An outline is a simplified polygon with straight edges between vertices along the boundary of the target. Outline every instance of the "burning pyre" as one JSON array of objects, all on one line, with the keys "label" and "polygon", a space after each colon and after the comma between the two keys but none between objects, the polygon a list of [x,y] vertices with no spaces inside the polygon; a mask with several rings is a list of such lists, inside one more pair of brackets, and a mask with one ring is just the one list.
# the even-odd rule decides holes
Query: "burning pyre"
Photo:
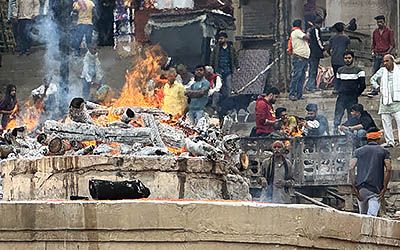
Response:
[{"label": "burning pyre", "polygon": [[43,102],[29,101],[24,105],[22,115],[15,111],[15,119],[11,121],[1,143],[0,151],[2,159],[16,157],[36,157],[56,155],[85,155],[89,154],[108,155],[168,155],[205,156],[214,160],[231,159],[232,154],[237,154],[239,149],[232,146],[235,140],[229,137],[227,140],[223,140],[223,135],[216,122],[206,116],[194,127],[185,122],[183,117],[173,117],[163,111],[163,87],[166,82],[162,77],[161,66],[166,57],[158,45],[144,50],[142,57],[138,59],[132,68],[126,75],[126,81],[119,97],[107,103],[96,104],[79,98],[74,98],[70,104],[68,116],[60,121],[42,119],[41,115],[45,109]]}]

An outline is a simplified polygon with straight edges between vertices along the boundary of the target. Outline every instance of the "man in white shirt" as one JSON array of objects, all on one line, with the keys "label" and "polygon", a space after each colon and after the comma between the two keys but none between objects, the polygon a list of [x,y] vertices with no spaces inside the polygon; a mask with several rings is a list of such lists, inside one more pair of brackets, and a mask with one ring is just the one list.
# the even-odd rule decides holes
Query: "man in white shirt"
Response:
[{"label": "man in white shirt", "polygon": [[222,83],[221,75],[214,73],[214,70],[212,66],[206,66],[205,69],[205,77],[210,83],[210,89],[208,94],[209,100],[209,104],[211,101],[211,106],[215,112],[219,110],[219,105],[220,99],[222,94],[220,92],[223,84]]}]

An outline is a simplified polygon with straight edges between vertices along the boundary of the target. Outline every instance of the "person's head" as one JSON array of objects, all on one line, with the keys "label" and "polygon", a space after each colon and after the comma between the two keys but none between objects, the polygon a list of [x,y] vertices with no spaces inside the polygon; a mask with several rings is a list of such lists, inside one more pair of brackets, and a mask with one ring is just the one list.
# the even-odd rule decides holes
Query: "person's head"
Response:
[{"label": "person's head", "polygon": [[384,67],[390,71],[392,71],[394,67],[395,60],[393,56],[393,55],[388,54],[386,55],[385,55],[383,59],[383,63]]},{"label": "person's head", "polygon": [[205,66],[205,76],[208,77],[212,76],[214,74],[214,70],[212,66]]},{"label": "person's head", "polygon": [[276,141],[272,143],[272,148],[274,156],[275,155],[282,156],[284,154],[285,150],[285,146],[283,142],[281,141]]},{"label": "person's head", "polygon": [[294,19],[292,26],[294,27],[301,28],[302,24],[302,20],[298,19],[296,19],[295,21]]},{"label": "person's head", "polygon": [[350,66],[353,64],[354,60],[354,52],[352,51],[346,51],[344,54],[344,61],[345,65]]},{"label": "person's head", "polygon": [[85,102],[83,98],[79,97],[75,98],[73,98],[70,103],[70,106],[68,107],[78,109],[83,109],[84,105]]},{"label": "person's head", "polygon": [[8,96],[14,98],[16,97],[16,86],[12,84],[10,84],[6,86],[5,95],[6,96]]},{"label": "person's head", "polygon": [[338,22],[334,24],[333,27],[336,31],[338,33],[342,33],[344,31],[345,25],[343,22]]},{"label": "person's head", "polygon": [[369,129],[368,129],[366,137],[368,142],[375,142],[379,144],[382,140],[383,134],[378,128],[374,127]]},{"label": "person's head", "polygon": [[187,67],[183,64],[179,64],[176,69],[177,73],[182,76],[186,74],[187,72]]},{"label": "person's head", "polygon": [[276,101],[276,100],[280,93],[279,89],[276,88],[276,87],[272,87],[270,88],[266,91],[264,99],[265,98],[270,104],[274,104]]},{"label": "person's head", "polygon": [[218,43],[221,45],[223,45],[227,43],[228,36],[226,32],[221,32],[217,35]]},{"label": "person's head", "polygon": [[205,69],[204,65],[199,65],[195,67],[195,77],[198,79],[200,79],[204,77],[205,75]]},{"label": "person's head", "polygon": [[310,104],[307,104],[306,108],[307,114],[307,118],[313,120],[316,118],[318,112],[318,108],[317,104],[313,103],[308,103]]},{"label": "person's head", "polygon": [[379,29],[383,29],[384,28],[386,24],[385,20],[385,16],[383,15],[378,15],[380,16],[376,16],[374,19],[376,20],[377,25]]},{"label": "person's head", "polygon": [[166,71],[166,72],[165,76],[170,84],[173,84],[175,82],[177,75],[176,69],[172,67],[170,68]]},{"label": "person's head", "polygon": [[362,104],[354,104],[351,108],[351,113],[352,117],[360,117],[362,113],[364,110],[364,108]]},{"label": "person's head", "polygon": [[322,17],[318,16],[317,16],[314,22],[313,21],[314,26],[321,27],[323,23],[323,21],[324,21]]},{"label": "person's head", "polygon": [[286,120],[287,116],[287,109],[283,107],[280,107],[276,109],[275,114],[277,119],[279,119]]}]

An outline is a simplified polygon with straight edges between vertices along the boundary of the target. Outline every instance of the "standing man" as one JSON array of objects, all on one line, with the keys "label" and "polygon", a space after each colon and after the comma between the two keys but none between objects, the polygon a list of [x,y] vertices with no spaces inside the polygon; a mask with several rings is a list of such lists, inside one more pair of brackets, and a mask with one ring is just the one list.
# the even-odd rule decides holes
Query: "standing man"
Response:
[{"label": "standing man", "polygon": [[373,74],[375,74],[380,68],[382,64],[384,55],[387,54],[392,54],[395,47],[394,32],[390,28],[386,26],[385,20],[385,16],[381,15],[376,17],[375,18],[378,28],[373,32],[372,43],[372,50],[371,48],[373,59]]},{"label": "standing man", "polygon": [[383,61],[384,67],[380,68],[371,78],[371,82],[373,89],[377,91],[379,87],[382,94],[380,101],[380,105],[378,113],[382,116],[382,121],[386,142],[385,147],[394,147],[395,145],[392,126],[392,119],[394,118],[396,120],[399,136],[399,140],[400,138],[400,72],[400,68],[395,64],[393,55],[388,54],[384,56]]},{"label": "standing man", "polygon": [[366,88],[365,79],[365,71],[354,65],[354,52],[350,51],[346,51],[344,54],[344,58],[345,66],[339,68],[337,75],[337,86],[338,96],[336,102],[334,121],[334,134],[338,132],[337,128],[341,123],[345,109],[348,115],[348,120],[351,116],[351,109],[353,105],[358,103],[358,98]]},{"label": "standing man", "polygon": [[13,15],[13,17],[18,19],[18,37],[17,41],[19,42],[19,49],[20,55],[29,55],[32,41],[31,36],[31,31],[34,18],[38,16],[40,11],[40,0],[17,0]]},{"label": "standing man", "polygon": [[203,117],[205,108],[208,102],[208,95],[210,87],[210,83],[205,79],[205,67],[202,65],[200,65],[195,68],[195,81],[186,91],[186,95],[190,98],[190,102],[188,108],[189,109],[187,115],[190,122],[193,126],[196,126],[197,122]]},{"label": "standing man", "polygon": [[270,202],[284,204],[290,204],[291,202],[290,192],[294,184],[292,165],[290,161],[285,157],[285,147],[283,141],[275,141],[272,145],[272,149],[273,153],[271,157],[263,161],[262,165],[262,169],[263,175],[265,179],[262,179],[262,183],[263,189],[261,196],[261,201],[266,202]]},{"label": "standing man", "polygon": [[317,17],[314,23],[314,27],[309,31],[310,43],[310,52],[311,50],[309,61],[309,78],[306,86],[306,90],[311,92],[315,92],[317,88],[316,80],[317,76],[320,59],[324,57],[324,48],[323,43],[321,37],[321,32],[320,28],[323,22],[323,20],[321,17]]},{"label": "standing man", "polygon": [[95,5],[91,0],[76,0],[73,5],[73,10],[78,13],[78,18],[75,37],[73,43],[73,47],[75,50],[75,55],[80,56],[80,46],[84,36],[87,46],[91,45],[92,41],[93,25],[93,12]]},{"label": "standing man", "polygon": [[266,93],[259,96],[256,102],[256,109],[255,107],[256,115],[256,136],[263,137],[261,136],[266,136],[273,132],[274,130],[273,126],[276,121],[275,110],[274,112],[273,104],[275,104],[277,98],[280,93],[276,87],[270,87]]},{"label": "standing man", "polygon": [[303,88],[308,61],[310,54],[310,49],[308,43],[309,37],[303,32],[301,28],[302,24],[301,20],[298,19],[293,22],[293,26],[291,34],[289,39],[288,46],[288,53],[292,55],[292,77],[290,87],[289,100],[295,101],[303,98]]},{"label": "standing man", "polygon": [[163,89],[164,95],[163,103],[162,107],[163,111],[176,117],[180,117],[184,115],[187,107],[187,99],[185,95],[185,88],[182,83],[177,80],[177,73],[175,68],[170,68],[166,74],[166,78],[168,79],[168,83],[165,84]]},{"label": "standing man", "polygon": [[[377,216],[379,211],[381,202],[387,190],[391,175],[391,160],[389,151],[383,148],[378,144],[381,140],[382,134],[378,129],[373,128],[368,131],[367,136],[368,144],[354,151],[354,158],[350,162],[350,179],[352,183],[354,191],[358,199],[359,210],[360,214],[366,214],[372,216]],[[355,169],[357,166],[357,175],[355,178]]]},{"label": "standing man", "polygon": [[331,64],[333,69],[334,75],[334,88],[337,93],[338,88],[337,83],[338,81],[336,77],[339,68],[345,65],[344,60],[344,54],[349,46],[350,44],[350,40],[348,36],[344,34],[344,30],[345,24],[341,22],[337,22],[333,27],[336,31],[336,35],[330,38],[329,43],[327,50],[327,51],[331,56]]},{"label": "standing man", "polygon": [[90,45],[89,47],[88,45],[88,50],[83,60],[83,67],[81,75],[81,77],[83,80],[83,96],[85,100],[89,100],[90,98],[90,92],[91,86],[95,84],[96,85],[101,84],[104,76],[100,61],[98,56],[97,47],[94,45]]},{"label": "standing man", "polygon": [[221,91],[223,100],[224,99],[230,96],[232,91],[232,75],[235,70],[239,70],[239,65],[236,52],[234,47],[233,47],[232,43],[228,42],[228,35],[224,32],[220,32],[217,37],[218,41],[218,45],[214,49],[212,52],[210,62],[211,66],[214,68],[216,73],[222,76],[223,84]]}]

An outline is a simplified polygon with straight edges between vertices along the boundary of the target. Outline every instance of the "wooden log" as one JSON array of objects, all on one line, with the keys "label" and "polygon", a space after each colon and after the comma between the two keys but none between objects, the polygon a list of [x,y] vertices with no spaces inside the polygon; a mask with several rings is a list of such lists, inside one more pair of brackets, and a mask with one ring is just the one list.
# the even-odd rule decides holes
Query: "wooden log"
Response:
[{"label": "wooden log", "polygon": [[124,129],[120,128],[116,129],[112,129],[107,127],[102,127],[95,125],[91,124],[79,123],[73,122],[66,124],[51,120],[45,121],[44,129],[45,133],[50,134],[55,133],[59,138],[64,139],[74,140],[81,141],[86,141],[95,140],[103,142],[117,142],[129,144],[131,145],[135,143],[142,143],[148,145],[152,145],[152,134],[153,132],[151,128],[130,128]]},{"label": "wooden log", "polygon": [[182,131],[175,128],[167,124],[162,123],[158,123],[158,128],[160,132],[161,137],[163,141],[167,146],[175,148],[181,148],[185,145],[185,141],[184,141],[186,137],[184,133]]}]

